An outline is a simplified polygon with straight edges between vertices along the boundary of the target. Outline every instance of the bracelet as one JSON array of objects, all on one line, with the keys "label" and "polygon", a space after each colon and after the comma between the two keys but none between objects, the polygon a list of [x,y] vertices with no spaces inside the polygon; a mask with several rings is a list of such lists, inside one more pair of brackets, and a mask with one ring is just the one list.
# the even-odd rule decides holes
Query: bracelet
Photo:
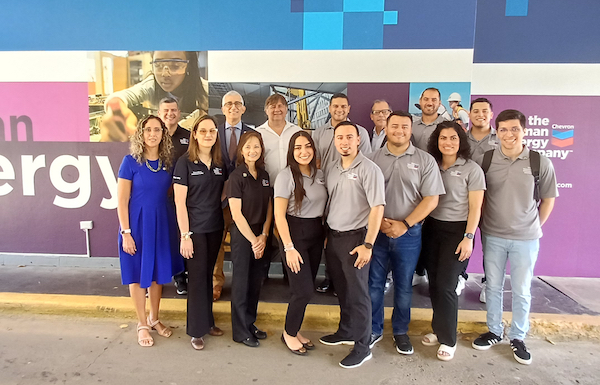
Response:
[{"label": "bracelet", "polygon": [[405,219],[404,218],[401,222],[406,226],[407,230],[411,228],[411,227]]},{"label": "bracelet", "polygon": [[260,234],[264,236],[267,237],[268,237],[268,234],[265,234],[264,232]]},{"label": "bracelet", "polygon": [[181,239],[184,240],[189,240],[191,235],[194,233],[190,231],[183,233],[181,233]]},{"label": "bracelet", "polygon": [[122,229],[120,232],[121,235],[127,234],[131,234],[131,229]]},{"label": "bracelet", "polygon": [[291,251],[291,250],[295,250],[294,246],[295,245],[291,242],[286,245],[284,245],[284,252]]}]

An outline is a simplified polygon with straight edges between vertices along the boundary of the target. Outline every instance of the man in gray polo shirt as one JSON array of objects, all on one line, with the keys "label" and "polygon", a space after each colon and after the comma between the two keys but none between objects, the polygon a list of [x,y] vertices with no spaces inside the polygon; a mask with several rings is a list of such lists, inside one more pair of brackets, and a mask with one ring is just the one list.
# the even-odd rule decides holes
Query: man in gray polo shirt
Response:
[{"label": "man in gray polo shirt", "polygon": [[[349,98],[344,93],[335,93],[330,100],[329,110],[331,117],[330,121],[323,126],[316,128],[313,134],[313,139],[315,143],[317,151],[317,164],[319,168],[323,170],[326,176],[329,169],[340,160],[341,156],[336,149],[334,143],[334,129],[341,121],[347,121],[350,110]],[[367,130],[360,125],[356,125],[358,128],[360,136],[359,150],[365,155],[371,153],[370,139]]]},{"label": "man in gray polo shirt", "polygon": [[329,230],[326,257],[330,276],[336,289],[340,305],[340,322],[336,333],[321,337],[320,342],[326,345],[355,345],[350,354],[340,362],[340,366],[347,368],[357,367],[372,357],[369,345],[371,326],[371,304],[368,287],[369,267],[373,246],[383,217],[385,201],[384,180],[380,168],[358,151],[358,147],[361,140],[357,126],[351,122],[345,121],[338,124],[335,129],[335,146],[341,157],[331,168],[325,181],[329,196],[326,212]]},{"label": "man in gray polo shirt", "polygon": [[441,104],[441,96],[440,91],[436,88],[431,87],[424,90],[421,95],[419,101],[422,113],[422,116],[418,117],[418,116],[413,117],[412,132],[412,141],[415,146],[423,151],[427,151],[427,146],[428,140],[438,124],[446,120],[442,115],[438,114],[438,110]]},{"label": "man in gray polo shirt", "polygon": [[539,208],[534,196],[536,189],[530,161],[531,151],[522,144],[526,126],[526,118],[521,112],[514,110],[504,110],[496,118],[497,133],[500,143],[500,148],[494,150],[489,168],[486,173],[487,188],[480,227],[482,238],[487,284],[486,290],[487,324],[489,331],[479,336],[472,344],[473,348],[485,351],[503,339],[502,315],[503,307],[503,289],[506,265],[510,261],[512,297],[512,321],[508,332],[508,336],[514,357],[520,364],[531,364],[531,356],[523,341],[529,329],[529,314],[531,302],[531,281],[539,250],[539,239],[542,235],[541,228],[551,213],[558,193],[555,173],[551,160],[540,155],[539,176]]},{"label": "man in gray polo shirt", "polygon": [[385,191],[386,203],[384,217],[373,251],[373,258],[370,269],[369,280],[369,292],[372,303],[372,325],[371,346],[382,339],[384,314],[383,303],[385,279],[391,262],[394,284],[394,305],[392,324],[396,350],[402,354],[413,354],[413,348],[407,333],[409,324],[412,293],[412,278],[421,250],[421,223],[437,205],[439,196],[445,192],[438,165],[431,155],[415,147],[410,141],[412,120],[410,114],[401,111],[390,114],[386,128],[387,143],[380,149],[369,156],[381,169],[385,179]]},{"label": "man in gray polo shirt", "polygon": [[[491,120],[493,116],[492,103],[486,98],[477,98],[471,102],[470,109],[470,125],[467,137],[471,150],[471,158],[476,159],[482,156],[487,151],[498,147],[498,139],[495,131],[491,126]],[[479,299],[482,304],[486,302],[485,290],[486,288],[486,279],[485,276],[481,279],[482,285]],[[465,270],[462,275],[464,279],[458,281],[461,287],[460,291],[464,288],[466,280],[468,276]]]}]

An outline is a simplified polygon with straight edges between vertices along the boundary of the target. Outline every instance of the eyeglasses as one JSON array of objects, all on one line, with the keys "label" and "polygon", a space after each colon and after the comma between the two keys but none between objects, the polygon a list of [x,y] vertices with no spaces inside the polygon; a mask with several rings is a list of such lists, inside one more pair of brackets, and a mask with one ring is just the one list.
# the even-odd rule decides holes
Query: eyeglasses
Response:
[{"label": "eyeglasses", "polygon": [[213,129],[207,130],[203,129],[199,129],[195,132],[198,132],[196,133],[202,136],[206,136],[208,133],[215,134],[219,131],[215,128]]},{"label": "eyeglasses", "polygon": [[177,74],[185,72],[186,67],[190,60],[176,59],[158,59],[151,62],[154,73],[164,71],[165,67],[172,74]]},{"label": "eyeglasses", "polygon": [[243,103],[239,101],[235,101],[237,102],[228,102],[223,105],[223,107],[230,108],[235,105],[236,108],[241,108],[243,105]]},{"label": "eyeglasses", "polygon": [[372,113],[374,115],[389,115],[392,111],[388,109],[383,109],[385,110],[373,110]]},{"label": "eyeglasses", "polygon": [[522,131],[521,128],[513,127],[509,129],[505,128],[501,128],[497,129],[497,132],[501,134],[505,134],[509,131],[513,133],[514,134],[518,133]]},{"label": "eyeglasses", "polygon": [[149,134],[153,133],[157,133],[162,132],[162,128],[155,128],[145,127],[147,128],[143,128],[143,132]]}]

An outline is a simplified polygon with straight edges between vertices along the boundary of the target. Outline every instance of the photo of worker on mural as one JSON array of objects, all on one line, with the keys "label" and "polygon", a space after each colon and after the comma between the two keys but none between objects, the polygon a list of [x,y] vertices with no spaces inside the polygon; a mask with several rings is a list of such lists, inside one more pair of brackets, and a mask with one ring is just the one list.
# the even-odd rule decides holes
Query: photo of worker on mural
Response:
[{"label": "photo of worker on mural", "polygon": [[206,52],[184,51],[142,51],[102,52],[91,52],[88,58],[90,80],[88,89],[90,109],[90,141],[111,142],[125,142],[134,131],[138,120],[157,112],[159,101],[167,96],[177,101],[181,112],[181,126],[188,129],[198,117],[206,115],[208,108],[208,88],[206,64],[207,60]]}]

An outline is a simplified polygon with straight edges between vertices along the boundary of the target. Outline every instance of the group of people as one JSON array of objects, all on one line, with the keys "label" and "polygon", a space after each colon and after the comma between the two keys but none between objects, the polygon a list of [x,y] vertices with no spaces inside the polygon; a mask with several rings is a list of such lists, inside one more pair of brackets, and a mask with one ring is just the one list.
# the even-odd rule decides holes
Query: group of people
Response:
[{"label": "group of people", "polygon": [[[506,266],[510,260],[513,297],[513,319],[507,335],[516,360],[523,364],[531,363],[531,355],[523,341],[529,328],[530,288],[543,225],[548,218],[558,194],[553,166],[548,159],[523,146],[526,118],[517,110],[503,110],[495,119],[496,129],[491,128],[492,102],[482,97],[471,102],[468,132],[457,122],[438,115],[441,97],[439,90],[429,87],[420,96],[421,117],[401,111],[393,112],[388,102],[376,99],[370,114],[375,126],[371,140],[366,129],[349,121],[350,102],[346,94],[334,94],[329,102],[330,121],[310,134],[287,121],[287,99],[276,93],[265,100],[266,123],[253,130],[240,121],[245,109],[242,95],[232,90],[221,99],[226,122],[220,125],[209,115],[196,120],[189,136],[189,149],[173,158],[171,133],[161,118],[151,116],[141,121],[131,140],[131,155],[126,156],[119,171],[119,239],[123,284],[129,284],[138,317],[138,343],[145,347],[153,344],[150,328],[167,337],[172,333],[158,319],[161,286],[183,270],[179,252],[186,260],[189,277],[187,330],[193,349],[203,349],[205,335],[223,336],[212,315],[213,271],[228,224],[226,211],[230,211],[231,257],[233,268],[231,295],[232,332],[234,341],[256,348],[268,334],[255,326],[260,290],[270,264],[269,246],[274,235],[278,236],[291,293],[281,340],[293,354],[305,355],[316,346],[300,332],[306,308],[314,291],[316,273],[324,250],[328,275],[336,289],[341,308],[338,330],[319,339],[325,345],[354,345],[350,352],[339,364],[345,368],[355,368],[372,358],[371,348],[383,338],[383,302],[385,281],[391,270],[394,282],[393,339],[397,352],[411,355],[414,351],[409,334],[413,273],[421,268],[427,271],[433,312],[432,331],[421,338],[424,345],[438,346],[437,357],[445,361],[453,359],[457,345],[458,294],[456,290],[473,250],[476,229],[480,227],[483,249],[489,331],[473,341],[474,349],[485,350],[503,340],[502,297]],[[151,303],[149,316],[145,311],[145,291]],[[175,209],[170,202],[171,169]]]}]

